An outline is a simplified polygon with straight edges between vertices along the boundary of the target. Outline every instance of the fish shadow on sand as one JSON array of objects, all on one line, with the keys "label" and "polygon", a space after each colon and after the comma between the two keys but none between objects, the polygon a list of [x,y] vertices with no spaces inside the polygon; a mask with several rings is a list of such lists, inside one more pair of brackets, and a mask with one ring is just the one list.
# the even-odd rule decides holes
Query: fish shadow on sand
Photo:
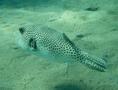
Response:
[{"label": "fish shadow on sand", "polygon": [[61,84],[56,86],[55,85],[54,90],[80,90],[79,86],[78,86],[74,84]]}]

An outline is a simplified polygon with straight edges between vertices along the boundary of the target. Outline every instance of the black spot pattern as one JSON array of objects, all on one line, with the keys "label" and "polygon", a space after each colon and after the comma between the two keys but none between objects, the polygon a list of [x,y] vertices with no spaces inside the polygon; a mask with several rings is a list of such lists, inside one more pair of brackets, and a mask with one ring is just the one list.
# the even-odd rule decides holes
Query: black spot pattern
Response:
[{"label": "black spot pattern", "polygon": [[27,25],[29,26],[24,26],[25,31],[23,35],[24,39],[25,42],[28,43],[28,47],[34,49],[32,50],[37,50],[46,55],[51,55],[57,58],[63,57],[67,59],[67,61],[69,60],[73,62],[79,61],[80,62],[83,64],[84,64],[89,67],[95,69],[99,71],[105,71],[106,65],[105,66],[105,61],[101,59],[90,55],[83,51],[77,47],[75,45],[65,34],[57,31],[48,27],[37,25]]}]

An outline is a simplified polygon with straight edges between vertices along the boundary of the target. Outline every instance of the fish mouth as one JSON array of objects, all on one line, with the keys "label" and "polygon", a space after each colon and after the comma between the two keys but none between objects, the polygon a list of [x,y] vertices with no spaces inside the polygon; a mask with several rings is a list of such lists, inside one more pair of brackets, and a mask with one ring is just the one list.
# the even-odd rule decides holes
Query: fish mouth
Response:
[{"label": "fish mouth", "polygon": [[14,33],[15,41],[18,46],[24,49],[28,48],[27,47],[27,44],[24,39],[22,35],[18,32],[16,33]]}]

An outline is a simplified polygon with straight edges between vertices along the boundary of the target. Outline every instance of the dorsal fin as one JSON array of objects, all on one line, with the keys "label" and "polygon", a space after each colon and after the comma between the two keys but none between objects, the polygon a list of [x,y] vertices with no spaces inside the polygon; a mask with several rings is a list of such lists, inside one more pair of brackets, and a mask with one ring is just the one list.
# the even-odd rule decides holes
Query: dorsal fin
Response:
[{"label": "dorsal fin", "polygon": [[73,46],[75,46],[75,44],[69,39],[65,33],[62,33],[64,40],[65,40],[70,44]]}]

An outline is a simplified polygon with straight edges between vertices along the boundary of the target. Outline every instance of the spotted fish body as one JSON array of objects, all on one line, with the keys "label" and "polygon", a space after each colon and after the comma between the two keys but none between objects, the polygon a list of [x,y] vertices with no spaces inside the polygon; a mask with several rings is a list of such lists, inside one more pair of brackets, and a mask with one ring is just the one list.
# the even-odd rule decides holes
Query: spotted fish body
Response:
[{"label": "spotted fish body", "polygon": [[20,27],[19,30],[22,38],[22,42],[25,43],[21,46],[23,46],[27,49],[31,50],[31,51],[48,58],[53,58],[56,62],[57,60],[59,61],[70,62],[74,62],[78,61],[83,64],[84,64],[89,67],[93,69],[95,69],[99,71],[105,71],[106,65],[105,61],[100,58],[98,58],[94,56],[88,54],[77,47],[64,33],[59,32],[54,29],[50,28],[46,26],[36,25],[25,25],[27,26]]}]

